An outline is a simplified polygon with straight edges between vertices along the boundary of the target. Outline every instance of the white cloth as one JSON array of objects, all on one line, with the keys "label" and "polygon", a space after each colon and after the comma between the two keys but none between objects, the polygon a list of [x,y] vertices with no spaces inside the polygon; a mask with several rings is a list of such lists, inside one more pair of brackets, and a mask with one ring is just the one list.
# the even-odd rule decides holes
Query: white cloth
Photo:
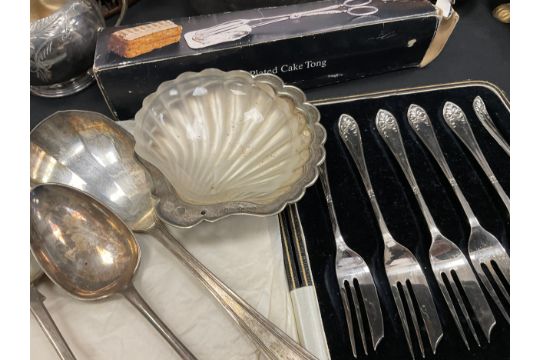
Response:
[{"label": "white cloth", "polygon": [[[190,229],[175,229],[171,231],[193,255],[254,308],[296,340],[297,332],[283,264],[283,258],[277,217],[232,216],[214,223],[202,223]],[[146,301],[177,336],[199,359],[234,360],[264,359],[264,357],[212,296],[169,251],[149,235],[136,234],[142,253],[140,266],[134,278],[134,285]],[[100,301],[82,301],[73,298],[45,277],[38,282],[38,290],[47,297],[45,304],[77,359],[104,359],[157,360],[178,359],[177,355],[161,336],[129,302],[119,294]],[[31,360],[58,360],[56,354],[36,321],[31,315]]]}]

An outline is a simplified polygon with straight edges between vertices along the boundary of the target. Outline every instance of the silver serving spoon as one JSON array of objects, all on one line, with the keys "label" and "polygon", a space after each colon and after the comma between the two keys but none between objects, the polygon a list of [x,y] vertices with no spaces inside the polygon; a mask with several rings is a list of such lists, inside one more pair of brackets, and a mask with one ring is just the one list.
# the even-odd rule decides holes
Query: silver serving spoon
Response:
[{"label": "silver serving spoon", "polygon": [[160,207],[168,209],[175,215],[180,209],[174,207],[175,201],[170,192],[163,191],[171,186],[156,168],[146,163],[152,173],[152,181],[147,170],[135,156],[134,149],[135,141],[131,134],[102,114],[85,111],[64,111],[55,113],[41,122],[31,133],[31,181],[35,183],[45,183],[54,182],[72,186],[90,194],[114,211],[133,231],[151,234],[164,246],[173,253],[212,294],[235,321],[247,334],[257,347],[271,359],[316,359],[280,329],[260,314],[222,282],[182,246],[168,231],[161,218],[162,212],[156,213],[156,203],[152,195],[154,188],[160,189]]},{"label": "silver serving spoon", "polygon": [[83,300],[98,300],[120,293],[147,319],[183,359],[196,360],[195,356],[182,344],[153,311],[133,286],[132,279],[137,269],[140,258],[140,248],[132,232],[114,213],[96,200],[74,188],[56,184],[48,184],[35,187],[30,194],[31,250],[43,270],[51,280],[74,297]]},{"label": "silver serving spoon", "polygon": [[32,314],[42,329],[61,360],[74,360],[76,359],[46,308],[43,303],[45,298],[37,289],[34,285],[43,274],[43,272],[32,254],[30,252],[30,309]]}]

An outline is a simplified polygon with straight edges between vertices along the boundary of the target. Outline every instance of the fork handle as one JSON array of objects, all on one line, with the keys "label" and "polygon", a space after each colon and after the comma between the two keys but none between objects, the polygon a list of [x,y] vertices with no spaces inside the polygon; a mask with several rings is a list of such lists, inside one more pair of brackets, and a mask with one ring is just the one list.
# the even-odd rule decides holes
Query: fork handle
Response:
[{"label": "fork handle", "polygon": [[504,151],[510,156],[510,146],[502,136],[490,116],[483,100],[479,95],[473,101],[473,108],[475,113],[480,121],[486,129]]},{"label": "fork handle", "polygon": [[339,117],[338,126],[340,136],[351,156],[363,181],[364,186],[368,195],[373,209],[384,239],[386,240],[389,231],[383,217],[374,192],[365,160],[363,149],[362,141],[359,128],[357,123],[351,115],[343,114]]},{"label": "fork handle", "polygon": [[376,126],[379,133],[393,154],[401,168],[408,182],[411,187],[428,225],[431,235],[440,234],[440,233],[425,201],[421,193],[413,173],[406,154],[399,128],[396,118],[390,113],[390,112],[381,109],[377,114],[376,119]]},{"label": "fork handle", "polygon": [[409,108],[407,115],[408,120],[411,127],[433,156],[449,182],[459,201],[462,206],[471,226],[478,225],[479,223],[473,211],[461,190],[448,165],[441,149],[428,114],[422,107],[413,104]]},{"label": "fork handle", "polygon": [[188,251],[183,245],[172,236],[161,221],[157,220],[155,225],[149,232],[177,257],[210,292],[257,346],[269,359],[278,360],[318,360],[293,340],[285,333],[275,325],[265,318],[229,288],[193,256]]},{"label": "fork handle", "polygon": [[469,150],[483,170],[489,179],[506,207],[508,211],[510,207],[509,198],[502,188],[484,156],[478,144],[465,114],[459,106],[451,102],[446,102],[443,111],[443,117],[450,128]]},{"label": "fork handle", "polygon": [[327,205],[331,224],[333,231],[334,237],[338,250],[343,250],[347,248],[342,236],[337,219],[337,217],[334,206],[329,183],[326,164],[326,161],[319,165],[319,177],[321,182]]}]

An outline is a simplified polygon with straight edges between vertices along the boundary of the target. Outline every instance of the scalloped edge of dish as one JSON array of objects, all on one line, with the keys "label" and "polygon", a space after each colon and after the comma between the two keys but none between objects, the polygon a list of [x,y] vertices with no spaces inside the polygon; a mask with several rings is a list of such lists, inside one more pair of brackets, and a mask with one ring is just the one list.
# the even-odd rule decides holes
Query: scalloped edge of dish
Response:
[{"label": "scalloped edge of dish", "polygon": [[289,204],[295,203],[303,197],[307,188],[315,183],[319,175],[318,166],[325,161],[325,153],[326,131],[320,122],[320,114],[317,108],[307,101],[304,92],[297,87],[285,84],[281,78],[272,74],[265,74],[253,75],[243,70],[235,70],[226,72],[215,68],[210,68],[199,72],[184,72],[174,79],[165,82],[159,85],[155,92],[144,98],[142,108],[136,113],[134,118],[136,124],[146,108],[159,94],[165,88],[172,82],[178,82],[196,76],[211,74],[230,74],[267,84],[275,91],[277,95],[291,100],[296,108],[304,114],[307,122],[313,129],[313,138],[310,144],[310,157],[304,165],[304,174],[297,182],[292,185],[292,189],[269,204],[258,204],[244,201],[240,202],[231,201],[208,205],[194,205],[181,200],[174,188],[159,169],[135,152],[138,159],[149,171],[151,175],[157,172],[157,177],[162,177],[163,181],[159,181],[153,176],[154,189],[153,194],[157,201],[156,212],[160,219],[167,224],[174,227],[190,228],[204,221],[215,222],[232,215],[268,216],[278,214]]}]

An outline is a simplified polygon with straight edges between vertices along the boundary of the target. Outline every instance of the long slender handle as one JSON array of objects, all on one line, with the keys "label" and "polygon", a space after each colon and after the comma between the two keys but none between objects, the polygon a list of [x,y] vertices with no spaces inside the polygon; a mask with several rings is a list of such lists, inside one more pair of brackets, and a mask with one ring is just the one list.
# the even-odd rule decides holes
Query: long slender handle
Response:
[{"label": "long slender handle", "polygon": [[247,334],[250,338],[268,358],[273,359],[294,360],[303,359],[316,360],[316,358],[300,346],[275,325],[265,318],[231,290],[184,248],[168,231],[162,222],[158,221],[155,226],[150,232],[169,250],[183,263],[187,266],[192,273],[196,276],[226,310],[229,314]]},{"label": "long slender handle", "polygon": [[421,210],[425,218],[431,233],[434,234],[441,234],[437,227],[426,203],[421,193],[409,163],[404,147],[399,128],[396,118],[388,111],[382,109],[378,111],[376,118],[376,126],[379,133],[395,157],[404,173],[406,178],[409,183],[418,202]]},{"label": "long slender handle", "polygon": [[46,308],[43,303],[44,296],[31,284],[30,287],[30,308],[32,314],[37,321],[49,340],[61,360],[74,360],[76,359]]},{"label": "long slender handle", "polygon": [[480,148],[464,112],[458,105],[448,101],[445,103],[443,111],[443,117],[448,125],[469,150],[475,158],[487,176],[507,208],[509,211],[510,205],[510,201],[506,193],[505,193],[491,169]]},{"label": "long slender handle", "polygon": [[408,110],[407,117],[410,125],[417,135],[428,149],[442,170],[453,189],[471,225],[478,225],[478,221],[471,207],[463,194],[452,173],[450,168],[447,163],[435,134],[429,117],[426,111],[418,105],[412,104]]},{"label": "long slender handle", "polygon": [[339,133],[342,140],[346,146],[361,176],[365,188],[368,194],[373,209],[383,236],[384,241],[390,234],[383,217],[374,192],[365,160],[360,132],[358,125],[352,116],[346,114],[342,114],[338,122]]},{"label": "long slender handle", "polygon": [[483,100],[479,95],[473,101],[473,109],[478,118],[484,127],[490,134],[504,151],[510,156],[510,146],[502,136],[499,131],[495,125],[488,112]]},{"label": "long slender handle", "polygon": [[332,197],[327,171],[326,162],[323,162],[319,167],[319,177],[321,182],[327,205],[329,211],[329,215],[332,228],[337,247],[342,250],[346,248],[339,226]]},{"label": "long slender handle", "polygon": [[137,291],[131,283],[122,293],[139,312],[144,316],[175,350],[179,354],[182,359],[189,360],[196,360],[196,358],[190,351],[172,332],[154,312]]}]

